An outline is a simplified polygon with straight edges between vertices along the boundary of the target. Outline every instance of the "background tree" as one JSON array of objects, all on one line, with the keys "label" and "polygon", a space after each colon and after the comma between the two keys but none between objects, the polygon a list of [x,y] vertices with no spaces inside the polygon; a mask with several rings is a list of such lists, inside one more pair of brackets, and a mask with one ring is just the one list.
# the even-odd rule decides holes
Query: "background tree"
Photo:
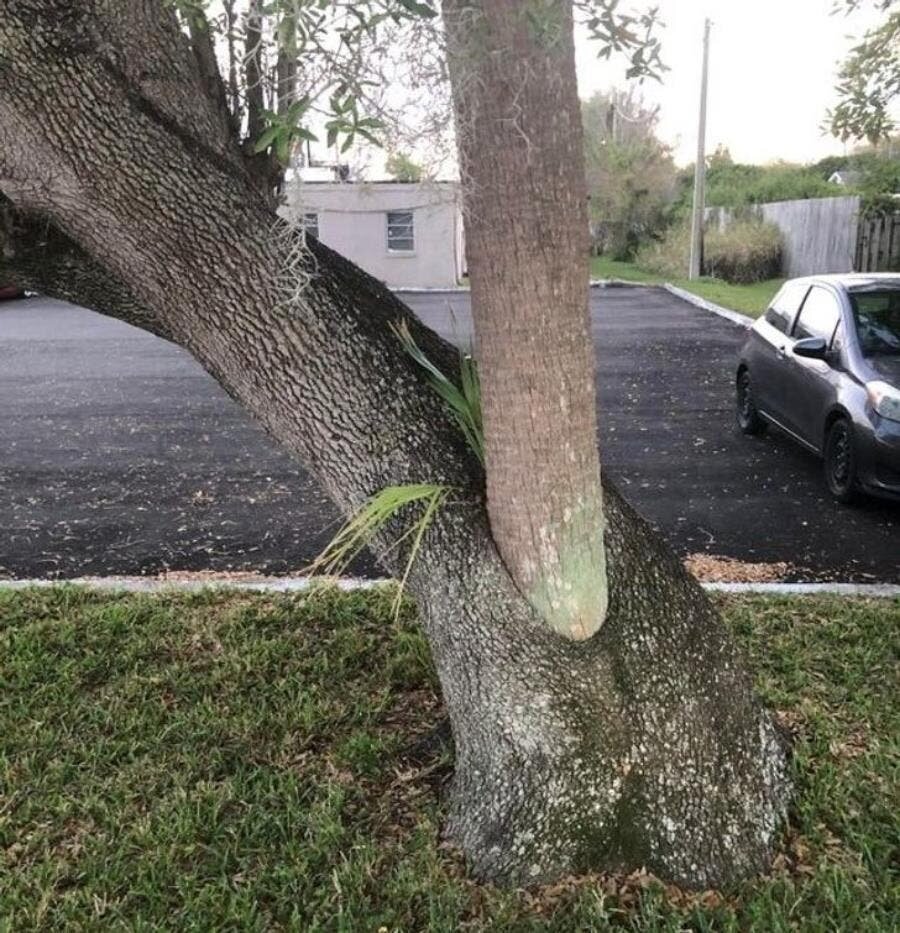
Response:
[{"label": "background tree", "polygon": [[[445,13],[468,223],[474,310],[484,394],[486,474],[393,330],[400,319],[429,358],[446,373],[459,372],[459,353],[423,326],[379,283],[277,218],[272,203],[282,154],[307,128],[300,115],[318,105],[312,95],[260,110],[258,82],[295,75],[298,89],[322,70],[329,141],[339,145],[374,128],[361,104],[365,90],[326,76],[335,43],[348,60],[376,53],[381,29],[434,18],[430,6],[410,0],[324,4],[317,0],[251,5],[227,19],[245,42],[236,88],[213,67],[209,18],[193,3],[182,22],[163,0],[0,0],[0,190],[10,200],[1,268],[5,278],[143,326],[185,347],[286,449],[305,463],[340,507],[349,513],[386,486],[435,481],[454,490],[426,534],[408,582],[432,648],[457,749],[447,835],[463,848],[476,875],[514,883],[532,882],[583,869],[643,865],[675,881],[702,886],[737,880],[769,864],[789,788],[784,750],[710,601],[658,537],[606,484],[601,503],[586,283],[586,196],[572,34],[573,10],[585,19],[603,54],[624,49],[638,75],[657,58],[653,17],[620,14],[614,2],[447,0]],[[403,566],[402,517],[376,534],[373,545],[389,573]],[[251,110],[262,116],[261,137],[250,134]],[[334,15],[333,34],[318,19]]]},{"label": "background tree", "polygon": [[839,70],[836,89],[838,102],[826,119],[832,134],[845,141],[852,139],[866,139],[873,144],[890,136],[896,127],[891,108],[900,96],[900,7],[897,0],[842,0],[837,5],[849,13],[863,6],[872,5],[885,14],[883,21],[865,33],[862,39],[851,51]]},{"label": "background tree", "polygon": [[880,211],[893,212],[896,208],[895,194],[900,193],[900,135],[895,135],[871,144],[858,146],[848,154],[827,157],[814,164],[813,168],[823,179],[829,179],[837,171],[843,172],[849,182],[844,189],[847,194],[861,194],[863,207],[867,212]]},{"label": "background tree", "polygon": [[[706,199],[708,206],[735,208],[776,201],[848,195],[847,188],[832,183],[814,166],[779,161],[764,165],[759,165],[734,162],[726,150],[718,150],[708,159]],[[677,219],[688,215],[691,206],[693,182],[693,167],[689,166],[678,173],[677,185],[678,193],[672,204],[671,213]]]},{"label": "background tree", "polygon": [[411,156],[403,152],[392,152],[386,161],[385,170],[391,177],[398,181],[412,183],[421,181],[424,174],[423,166],[414,161]]},{"label": "background tree", "polygon": [[587,186],[590,198],[590,217],[595,251],[623,260],[631,259],[640,242],[661,234],[667,224],[667,212],[675,193],[676,171],[670,148],[657,138],[658,107],[648,107],[633,86],[627,91],[615,90],[595,94],[581,106],[584,127]]}]

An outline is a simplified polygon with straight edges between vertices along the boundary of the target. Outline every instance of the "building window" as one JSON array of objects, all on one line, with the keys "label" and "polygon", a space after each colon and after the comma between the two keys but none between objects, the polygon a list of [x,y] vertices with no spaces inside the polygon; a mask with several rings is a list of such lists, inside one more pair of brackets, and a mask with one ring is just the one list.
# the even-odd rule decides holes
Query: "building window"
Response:
[{"label": "building window", "polygon": [[319,220],[318,213],[314,212],[304,212],[302,219],[302,223],[305,234],[311,235],[317,239],[319,239]]},{"label": "building window", "polygon": [[411,253],[415,250],[414,231],[414,219],[412,211],[395,211],[387,213],[387,246],[389,252],[398,252]]}]

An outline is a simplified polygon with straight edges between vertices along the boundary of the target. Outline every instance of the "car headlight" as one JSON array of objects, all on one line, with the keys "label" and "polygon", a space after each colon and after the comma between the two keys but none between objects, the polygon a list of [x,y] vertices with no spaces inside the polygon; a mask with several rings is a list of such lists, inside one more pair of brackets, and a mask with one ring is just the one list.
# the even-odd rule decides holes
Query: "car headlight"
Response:
[{"label": "car headlight", "polygon": [[900,390],[883,381],[873,381],[866,384],[868,399],[875,412],[885,419],[900,422]]}]

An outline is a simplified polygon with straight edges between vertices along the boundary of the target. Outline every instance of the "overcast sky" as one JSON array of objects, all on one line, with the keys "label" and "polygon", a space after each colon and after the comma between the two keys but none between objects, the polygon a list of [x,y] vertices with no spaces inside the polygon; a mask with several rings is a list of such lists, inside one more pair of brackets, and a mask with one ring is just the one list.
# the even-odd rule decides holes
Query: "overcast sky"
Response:
[{"label": "overcast sky", "polygon": [[[820,130],[826,111],[833,103],[836,66],[853,44],[852,35],[859,36],[879,18],[869,10],[847,15],[830,15],[833,0],[657,0],[665,27],[661,34],[664,60],[670,69],[660,83],[646,81],[643,87],[647,99],[660,104],[660,136],[674,147],[679,165],[695,161],[703,22],[707,15],[713,22],[710,45],[710,82],[707,123],[707,148],[710,153],[719,143],[726,145],[737,162],[764,163],[778,159],[805,162],[845,151],[843,144]],[[621,68],[595,58],[589,40],[578,39],[580,94],[584,97],[615,84],[624,85]]]}]

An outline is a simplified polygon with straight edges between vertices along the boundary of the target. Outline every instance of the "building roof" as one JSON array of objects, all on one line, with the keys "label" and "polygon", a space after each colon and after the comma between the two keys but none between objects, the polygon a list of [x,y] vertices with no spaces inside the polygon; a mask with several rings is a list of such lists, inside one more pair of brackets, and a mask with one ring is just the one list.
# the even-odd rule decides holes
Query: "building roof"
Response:
[{"label": "building roof", "polygon": [[828,181],[832,183],[847,186],[852,186],[857,184],[862,178],[862,173],[857,170],[851,169],[838,169],[830,175]]}]

